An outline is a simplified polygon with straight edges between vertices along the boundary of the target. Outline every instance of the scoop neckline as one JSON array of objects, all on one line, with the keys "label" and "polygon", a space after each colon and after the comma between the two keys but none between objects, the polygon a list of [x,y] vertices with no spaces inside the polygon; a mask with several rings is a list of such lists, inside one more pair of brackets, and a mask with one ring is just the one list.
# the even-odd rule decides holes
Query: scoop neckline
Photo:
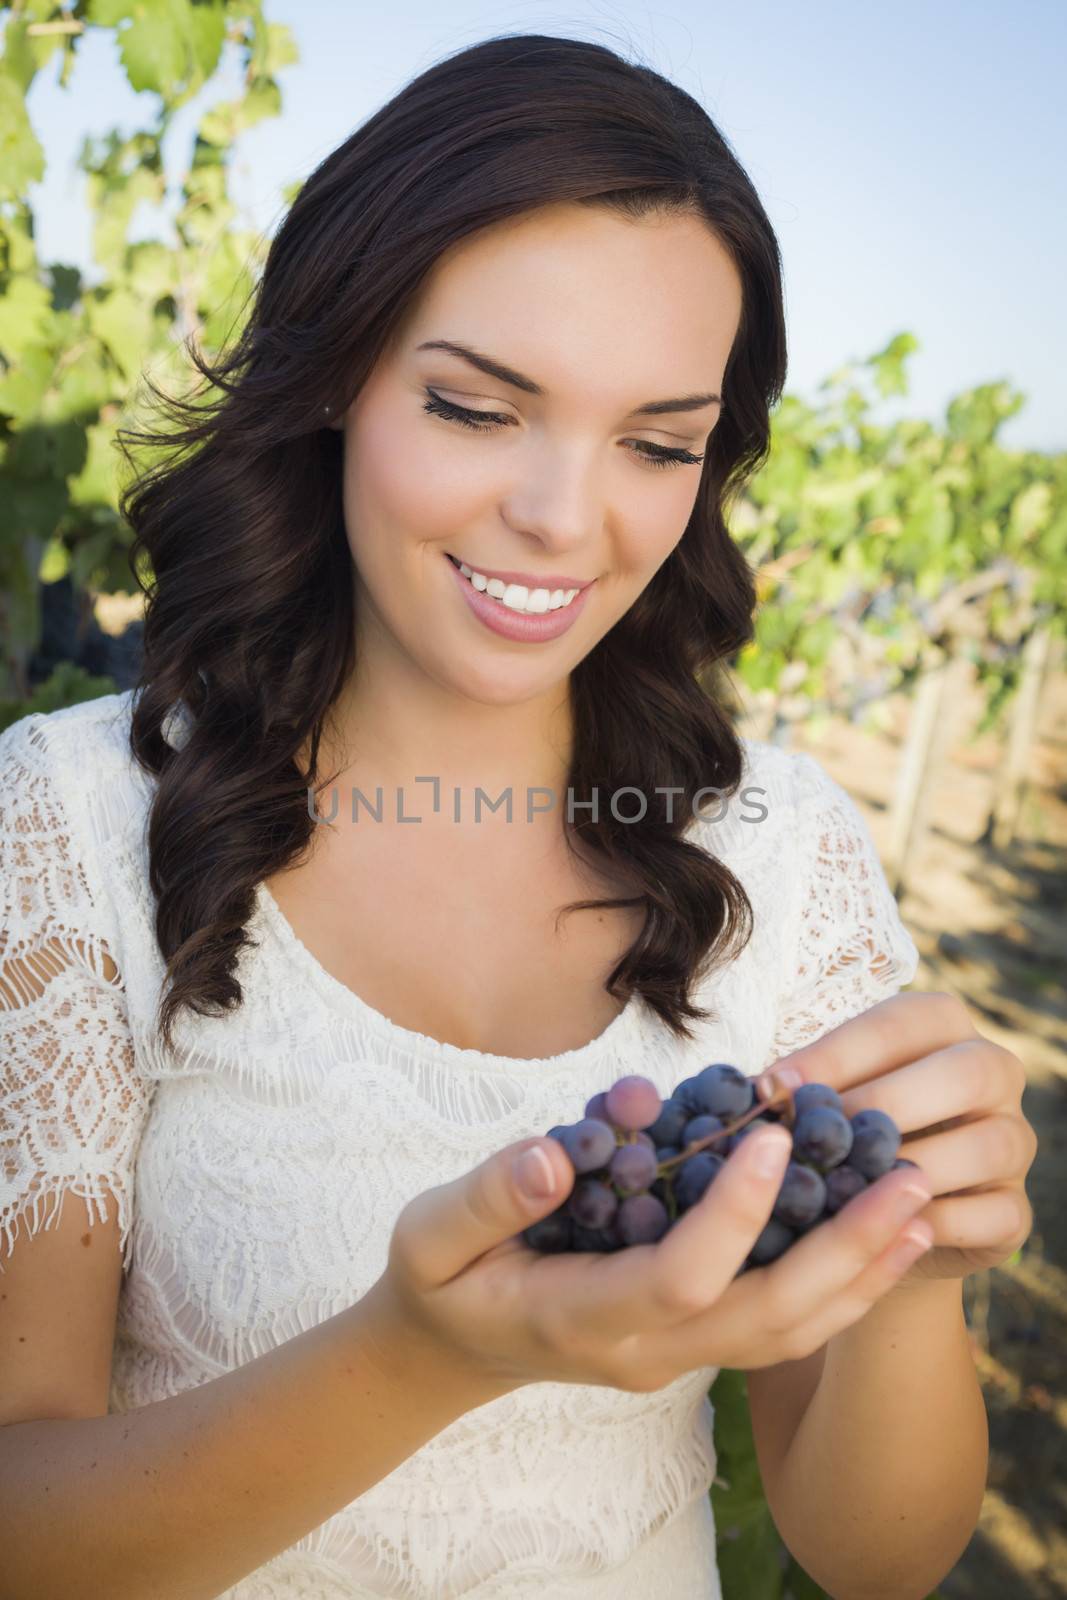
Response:
[{"label": "scoop neckline", "polygon": [[601,1032],[585,1044],[547,1057],[520,1057],[497,1054],[454,1045],[403,1026],[376,1009],[328,971],[300,938],[265,883],[261,881],[256,890],[260,911],[308,982],[333,1009],[352,1016],[381,1038],[404,1046],[412,1053],[433,1054],[444,1061],[473,1065],[500,1065],[519,1068],[537,1065],[560,1066],[597,1057],[615,1045],[633,1025],[641,999],[640,992],[635,989],[622,1009]]}]

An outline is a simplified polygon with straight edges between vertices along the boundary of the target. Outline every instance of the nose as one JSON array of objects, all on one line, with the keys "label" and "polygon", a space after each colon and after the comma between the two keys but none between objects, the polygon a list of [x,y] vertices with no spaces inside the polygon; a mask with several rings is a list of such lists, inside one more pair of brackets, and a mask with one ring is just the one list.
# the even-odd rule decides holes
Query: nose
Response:
[{"label": "nose", "polygon": [[506,524],[522,538],[548,556],[580,551],[597,543],[604,520],[604,508],[593,467],[582,465],[575,455],[544,451],[530,466],[526,474],[501,501],[501,513]]}]

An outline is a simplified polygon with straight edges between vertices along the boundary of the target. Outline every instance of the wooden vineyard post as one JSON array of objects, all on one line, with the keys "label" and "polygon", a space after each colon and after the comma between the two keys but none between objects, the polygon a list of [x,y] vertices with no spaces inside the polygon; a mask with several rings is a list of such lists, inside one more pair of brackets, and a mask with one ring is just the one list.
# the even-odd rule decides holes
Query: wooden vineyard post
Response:
[{"label": "wooden vineyard post", "polygon": [[898,901],[906,890],[908,869],[924,831],[937,774],[951,738],[952,707],[969,668],[966,658],[949,651],[920,678],[911,716],[892,804],[885,871],[890,885]]},{"label": "wooden vineyard post", "polygon": [[994,848],[999,851],[1008,849],[1016,837],[1029,770],[1030,755],[1038,728],[1042,693],[1051,659],[1052,631],[1048,622],[1032,631],[1023,647],[1021,679],[1011,711],[1008,746],[1004,762],[998,774],[987,836],[991,835]]}]

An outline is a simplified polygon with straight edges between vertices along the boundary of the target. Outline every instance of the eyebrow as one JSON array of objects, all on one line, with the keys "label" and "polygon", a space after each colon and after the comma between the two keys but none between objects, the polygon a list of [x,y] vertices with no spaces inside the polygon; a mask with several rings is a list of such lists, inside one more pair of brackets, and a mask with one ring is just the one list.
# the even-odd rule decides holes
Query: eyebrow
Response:
[{"label": "eyebrow", "polygon": [[[484,373],[504,383],[536,396],[543,396],[545,391],[541,385],[513,368],[465,345],[445,340],[434,340],[419,344],[418,350],[442,350],[457,356]],[[722,406],[721,396],[714,393],[698,393],[681,397],[653,401],[633,409],[630,415],[659,415],[700,410],[712,403]]]}]

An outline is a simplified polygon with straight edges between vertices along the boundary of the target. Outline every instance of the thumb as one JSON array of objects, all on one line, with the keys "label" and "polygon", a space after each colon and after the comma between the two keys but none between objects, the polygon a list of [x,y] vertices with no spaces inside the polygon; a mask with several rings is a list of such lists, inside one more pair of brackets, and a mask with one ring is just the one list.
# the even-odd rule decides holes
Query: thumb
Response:
[{"label": "thumb", "polygon": [[476,1167],[453,1180],[417,1195],[403,1210],[394,1229],[394,1243],[404,1267],[416,1286],[425,1289],[442,1285],[483,1254],[559,1207],[574,1183],[574,1168],[557,1140],[545,1137],[522,1140],[497,1152]]}]

